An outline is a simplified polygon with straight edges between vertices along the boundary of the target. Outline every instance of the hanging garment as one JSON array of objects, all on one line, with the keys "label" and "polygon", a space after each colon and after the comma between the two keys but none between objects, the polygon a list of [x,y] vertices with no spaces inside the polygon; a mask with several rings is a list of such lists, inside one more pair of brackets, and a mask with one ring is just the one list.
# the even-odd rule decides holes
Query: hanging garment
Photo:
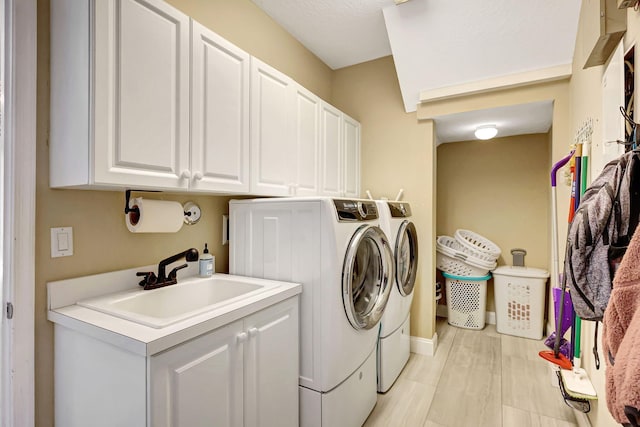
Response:
[{"label": "hanging garment", "polygon": [[640,214],[640,153],[631,151],[608,163],[584,194],[579,208],[568,229],[564,271],[576,315],[585,320],[601,320],[609,300],[615,271],[639,222]]},{"label": "hanging garment", "polygon": [[604,315],[603,326],[603,350],[607,366],[606,371],[606,395],[608,408],[616,421],[625,425],[634,426],[640,426],[640,248],[640,232],[636,232],[633,237],[618,269],[615,276],[610,300]]}]

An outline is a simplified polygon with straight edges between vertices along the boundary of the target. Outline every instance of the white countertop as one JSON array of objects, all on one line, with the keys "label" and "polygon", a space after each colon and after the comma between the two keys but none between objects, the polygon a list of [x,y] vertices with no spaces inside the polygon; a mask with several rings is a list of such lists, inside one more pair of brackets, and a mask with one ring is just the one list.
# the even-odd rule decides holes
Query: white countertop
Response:
[{"label": "white countertop", "polygon": [[[300,284],[252,279],[268,282],[272,285],[266,291],[220,307],[211,311],[194,316],[162,328],[154,328],[75,304],[77,301],[100,296],[139,288],[137,282],[141,279],[134,274],[139,271],[153,271],[154,265],[138,268],[48,283],[48,319],[56,324],[79,332],[143,356],[150,356],[220,327],[284,300],[300,294],[302,289]],[[197,268],[190,267],[182,277],[193,275]],[[239,277],[224,275],[230,278]]]}]

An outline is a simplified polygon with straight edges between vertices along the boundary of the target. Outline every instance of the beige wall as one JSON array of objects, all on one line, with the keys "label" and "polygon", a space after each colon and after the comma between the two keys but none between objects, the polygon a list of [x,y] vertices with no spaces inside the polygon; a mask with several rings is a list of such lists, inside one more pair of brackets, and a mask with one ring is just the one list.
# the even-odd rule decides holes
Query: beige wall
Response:
[{"label": "beige wall", "polygon": [[[512,265],[510,250],[514,248],[524,248],[528,252],[525,261],[527,266],[548,269],[549,263],[548,253],[550,230],[548,214],[550,208],[549,163],[550,140],[548,134],[535,134],[498,138],[488,141],[469,141],[440,144],[437,149],[437,235],[452,235],[460,228],[477,232],[497,244],[503,251],[498,261],[499,265]],[[495,311],[490,282],[486,310]]]},{"label": "beige wall", "polygon": [[362,168],[362,191],[370,190],[375,198],[395,198],[400,188],[404,189],[404,200],[411,202],[413,217],[419,236],[420,257],[417,281],[411,314],[411,335],[430,339],[434,332],[434,268],[435,192],[435,149],[433,124],[429,121],[418,122],[414,113],[405,113],[392,57],[388,57],[335,71],[332,98],[337,107],[349,113],[362,124],[362,136],[361,160]]},{"label": "beige wall", "polygon": [[[35,328],[36,426],[53,426],[53,326],[46,318],[46,282],[61,279],[156,263],[166,257],[190,247],[202,249],[206,241],[216,259],[217,271],[228,272],[228,248],[221,245],[221,215],[227,211],[228,197],[176,195],[164,193],[148,197],[180,201],[195,200],[202,209],[202,219],[196,226],[186,227],[176,234],[135,235],[128,232],[124,224],[124,192],[109,192],[66,190],[52,190],[48,188],[49,67],[49,0],[38,0],[37,174]],[[326,100],[331,96],[331,70],[280,28],[249,0],[190,0],[173,0],[175,5],[244,49],[284,72]],[[74,232],[74,255],[67,258],[50,258],[50,227],[71,226]]]}]

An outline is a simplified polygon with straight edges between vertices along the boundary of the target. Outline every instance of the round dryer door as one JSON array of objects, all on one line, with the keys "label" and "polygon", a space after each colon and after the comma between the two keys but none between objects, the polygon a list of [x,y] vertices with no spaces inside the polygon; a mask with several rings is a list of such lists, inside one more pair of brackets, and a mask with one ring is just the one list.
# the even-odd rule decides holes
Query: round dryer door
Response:
[{"label": "round dryer door", "polygon": [[396,281],[400,294],[404,296],[410,295],[413,290],[415,283],[417,271],[418,253],[418,245],[416,228],[412,222],[408,221],[404,221],[400,226],[396,240],[395,252],[396,274]]},{"label": "round dryer door", "polygon": [[345,258],[342,276],[343,300],[345,311],[352,326],[356,329],[369,329],[374,327],[379,321],[382,315],[390,294],[394,272],[393,254],[388,240],[384,233],[379,227],[364,225],[358,229],[350,241]]}]

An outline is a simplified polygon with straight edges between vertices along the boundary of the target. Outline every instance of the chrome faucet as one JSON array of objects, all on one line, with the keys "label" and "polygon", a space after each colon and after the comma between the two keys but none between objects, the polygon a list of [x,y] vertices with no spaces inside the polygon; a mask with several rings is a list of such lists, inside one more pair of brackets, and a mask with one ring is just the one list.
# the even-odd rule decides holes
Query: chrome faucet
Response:
[{"label": "chrome faucet", "polygon": [[167,276],[166,273],[166,266],[183,258],[184,258],[189,262],[193,262],[199,260],[199,255],[198,250],[194,248],[189,249],[160,261],[158,268],[158,272],[157,277],[154,272],[139,272],[135,274],[138,276],[144,276],[143,280],[139,282],[139,285],[144,287],[144,290],[150,290],[178,283],[177,282],[177,271],[181,269],[186,268],[188,264],[183,264],[172,269]]}]

